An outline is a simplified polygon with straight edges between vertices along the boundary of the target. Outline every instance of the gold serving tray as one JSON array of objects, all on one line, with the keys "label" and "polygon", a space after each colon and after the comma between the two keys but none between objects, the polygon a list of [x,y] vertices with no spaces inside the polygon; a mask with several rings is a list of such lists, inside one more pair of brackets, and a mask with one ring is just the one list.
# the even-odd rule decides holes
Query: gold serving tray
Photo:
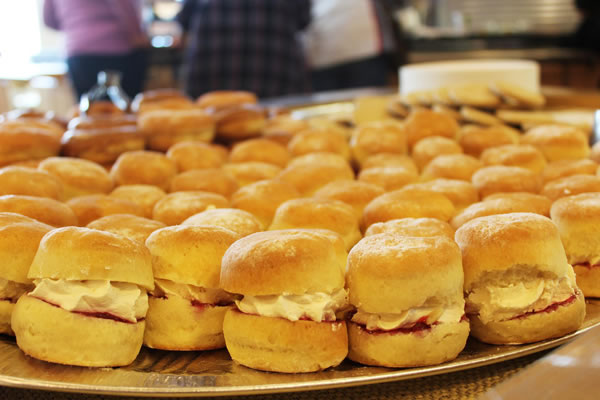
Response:
[{"label": "gold serving tray", "polygon": [[0,385],[21,388],[97,394],[165,397],[242,395],[302,391],[335,388],[411,379],[463,370],[500,362],[553,348],[600,324],[600,300],[588,300],[586,318],[581,330],[563,337],[527,345],[515,346],[497,346],[484,344],[470,338],[465,349],[456,360],[436,366],[404,369],[395,369],[368,367],[346,360],[338,367],[317,373],[287,374],[260,372],[238,365],[231,360],[225,350],[202,352],[168,352],[143,348],[133,364],[122,368],[88,368],[64,366],[36,360],[25,355],[19,350],[13,338],[0,336]]}]

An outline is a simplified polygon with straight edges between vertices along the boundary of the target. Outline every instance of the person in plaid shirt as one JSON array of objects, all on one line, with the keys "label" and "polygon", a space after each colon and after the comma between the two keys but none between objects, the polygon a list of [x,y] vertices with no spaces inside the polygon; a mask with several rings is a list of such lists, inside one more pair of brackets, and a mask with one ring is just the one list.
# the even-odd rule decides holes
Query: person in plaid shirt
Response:
[{"label": "person in plaid shirt", "polygon": [[310,0],[186,0],[177,18],[184,31],[188,33],[188,41],[183,60],[183,77],[186,91],[190,96],[197,97],[206,92],[216,90],[247,90],[255,93],[261,98],[275,97],[290,94],[304,93],[310,90],[310,76],[298,35],[310,23]]}]

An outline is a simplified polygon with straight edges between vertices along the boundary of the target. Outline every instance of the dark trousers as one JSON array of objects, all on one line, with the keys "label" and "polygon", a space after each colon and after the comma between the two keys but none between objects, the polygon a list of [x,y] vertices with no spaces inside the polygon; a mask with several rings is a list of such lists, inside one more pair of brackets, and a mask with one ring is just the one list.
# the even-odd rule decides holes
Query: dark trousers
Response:
[{"label": "dark trousers", "polygon": [[143,49],[138,49],[126,54],[110,55],[79,55],[68,57],[67,62],[69,73],[78,98],[83,94],[87,92],[96,84],[98,72],[105,70],[115,70],[121,72],[122,76],[121,85],[125,92],[132,98],[138,93],[142,91],[147,70],[148,64],[148,58],[147,51]]},{"label": "dark trousers", "polygon": [[388,82],[390,66],[384,55],[368,58],[316,70],[312,72],[313,91],[326,91],[350,88],[367,87],[379,87],[386,86]]}]

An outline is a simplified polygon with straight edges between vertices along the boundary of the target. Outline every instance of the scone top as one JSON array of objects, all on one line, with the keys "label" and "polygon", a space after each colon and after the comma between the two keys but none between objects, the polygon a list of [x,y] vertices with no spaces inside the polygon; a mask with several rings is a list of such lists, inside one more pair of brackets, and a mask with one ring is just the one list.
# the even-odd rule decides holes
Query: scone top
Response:
[{"label": "scone top", "polygon": [[290,229],[254,233],[237,241],[228,249],[223,257],[221,275],[221,287],[229,292],[253,296],[289,294],[300,294],[320,292],[329,293],[344,287],[344,273],[347,257],[343,241],[337,234],[326,230]]},{"label": "scone top", "polygon": [[146,245],[151,254],[155,278],[168,280],[178,283],[188,284],[208,288],[219,288],[219,277],[221,266],[221,259],[227,248],[239,238],[238,234],[228,229],[215,226],[188,226],[180,225],[163,228],[153,232],[146,241]]},{"label": "scone top", "polygon": [[516,266],[530,267],[542,273],[548,273],[557,278],[567,275],[570,267],[556,226],[549,218],[531,213],[513,213],[476,218],[460,227],[455,234],[455,239],[462,251],[465,277],[465,291],[470,291],[477,282],[490,272],[497,271],[505,271]]},{"label": "scone top", "polygon": [[350,303],[368,313],[400,313],[415,307],[447,307],[459,304],[463,301],[463,276],[460,251],[457,245],[447,237],[417,237],[403,236],[387,233],[381,233],[365,237],[351,250],[348,260],[348,272],[347,277],[350,296]]},{"label": "scone top", "polygon": [[66,227],[53,230],[44,236],[30,268],[28,278],[33,279],[95,280],[103,280],[136,284],[147,289],[154,289],[154,284],[150,254],[147,248],[140,243],[119,235],[97,230],[79,227]]}]

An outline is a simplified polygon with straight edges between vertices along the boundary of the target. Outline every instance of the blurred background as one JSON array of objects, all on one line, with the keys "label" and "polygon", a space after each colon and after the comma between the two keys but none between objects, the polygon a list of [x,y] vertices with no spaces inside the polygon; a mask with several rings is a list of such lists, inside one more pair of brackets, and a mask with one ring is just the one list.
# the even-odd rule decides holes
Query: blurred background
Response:
[{"label": "blurred background", "polygon": [[[456,59],[490,59],[519,58],[537,60],[541,65],[542,85],[592,89],[597,87],[599,74],[598,51],[590,37],[596,34],[584,26],[597,18],[594,4],[599,1],[542,0],[373,0],[373,17],[376,22],[377,55],[385,69],[376,82],[351,80],[327,87],[327,73],[321,81],[317,72],[331,72],[332,68],[356,59],[346,53],[328,61],[321,53],[328,49],[323,42],[331,40],[331,48],[340,49],[354,40],[340,33],[337,27],[347,25],[335,7],[343,7],[346,17],[355,21],[358,17],[350,12],[360,0],[312,0],[311,22],[297,34],[305,52],[307,67],[313,71],[312,82],[305,91],[333,90],[357,86],[397,86],[397,68],[406,63]],[[13,108],[54,109],[61,114],[77,100],[67,70],[64,33],[45,26],[43,16],[44,0],[20,0],[16,1],[0,1],[0,112]],[[189,42],[176,18],[185,3],[175,0],[142,0],[140,4],[141,23],[147,39],[148,68],[143,89],[171,87],[186,89],[182,71],[186,70],[185,53]],[[366,51],[360,57],[373,56]]]}]

